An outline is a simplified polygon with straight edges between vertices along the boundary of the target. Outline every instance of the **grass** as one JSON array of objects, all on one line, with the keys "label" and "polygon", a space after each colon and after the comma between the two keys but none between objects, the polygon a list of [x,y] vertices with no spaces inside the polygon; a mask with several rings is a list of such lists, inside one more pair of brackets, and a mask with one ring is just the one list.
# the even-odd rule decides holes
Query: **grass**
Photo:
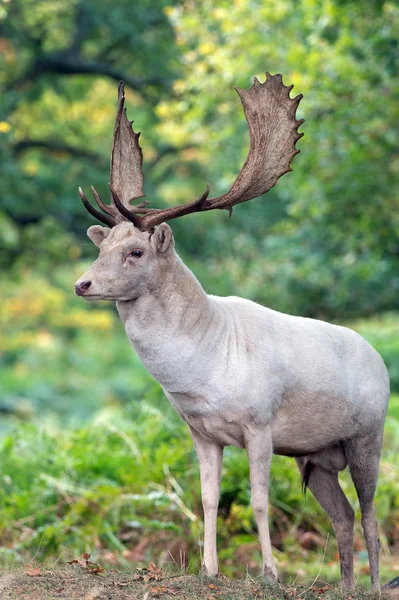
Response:
[{"label": "grass", "polygon": [[[1,363],[0,440],[0,566],[27,564],[34,554],[37,562],[53,564],[56,557],[91,552],[106,568],[142,566],[151,561],[164,565],[169,556],[179,564],[182,555],[190,575],[199,572],[203,524],[199,482],[198,463],[188,431],[157,385],[139,363],[114,312],[99,306],[82,306],[69,292],[74,276],[69,272],[70,281],[57,287],[38,277],[28,277],[8,290],[4,298],[0,342]],[[336,541],[328,518],[310,494],[303,498],[299,473],[292,459],[275,456],[272,465],[270,496],[270,528],[275,560],[282,581],[311,582],[317,575],[331,583],[339,580],[339,565]],[[386,582],[399,573],[399,315],[388,314],[350,324],[380,351],[390,371],[393,391],[388,413],[376,501],[382,551],[381,580]],[[230,577],[259,574],[262,560],[250,500],[248,460],[243,450],[225,448],[218,527],[218,551],[222,571]],[[356,495],[348,473],[341,475],[342,486],[356,512],[355,539],[355,571],[358,585],[369,586],[368,564]]]},{"label": "grass", "polygon": [[[380,593],[366,591],[359,588],[348,593],[335,586],[329,586],[318,580],[306,586],[271,584],[262,578],[229,579],[223,576],[216,578],[182,574],[167,574],[151,563],[147,569],[123,570],[115,569],[105,570],[95,574],[87,569],[86,561],[80,560],[72,565],[61,565],[57,564],[47,568],[30,566],[26,568],[10,569],[0,577],[0,592],[2,600],[134,600],[149,600],[157,598],[176,598],[184,600],[204,599],[209,600],[257,600],[261,599],[292,600],[373,600],[381,597]],[[397,598],[394,591],[390,598]]]},{"label": "grass", "polygon": [[[56,435],[44,432],[31,425],[19,428],[4,438],[0,448],[0,565],[27,564],[34,555],[37,562],[53,564],[56,556],[69,557],[90,551],[95,559],[108,566],[142,566],[151,561],[164,565],[171,558],[180,566],[180,555],[186,556],[183,563],[191,574],[199,571],[203,529],[198,468],[191,439],[166,400],[158,407],[145,401],[123,421],[93,422],[89,427],[75,431],[67,430]],[[296,579],[298,584],[319,577],[331,583],[339,579],[339,565],[336,543],[329,519],[310,495],[303,499],[298,471],[290,458],[274,457],[270,495],[270,520],[274,555],[280,576],[285,583]],[[219,561],[223,572],[230,577],[242,577],[247,571],[252,575],[259,574],[261,561],[260,548],[250,503],[248,464],[244,451],[226,449],[224,462],[218,530]],[[390,414],[387,423],[376,502],[382,548],[381,580],[385,583],[399,573],[398,541],[399,489],[398,485],[399,421]],[[357,513],[355,532],[355,570],[358,585],[369,585],[367,557],[355,493],[348,474],[343,474],[342,483]],[[390,409],[396,416],[399,398],[393,395]]]},{"label": "grass", "polygon": [[[95,559],[108,566],[142,566],[151,561],[164,565],[170,559],[185,565],[191,574],[199,572],[203,526],[197,461],[189,434],[166,401],[160,397],[158,405],[144,401],[122,420],[94,422],[85,429],[52,434],[41,431],[32,425],[20,427],[4,438],[0,446],[0,565],[27,564],[34,555],[37,562],[52,564],[57,556],[69,557],[90,551]],[[318,576],[331,583],[339,579],[339,565],[336,542],[329,519],[310,494],[303,498],[299,474],[291,458],[273,457],[270,514],[271,534],[277,568],[283,582],[295,580],[301,584]],[[242,577],[247,571],[254,576],[260,572],[261,558],[255,523],[250,505],[248,462],[244,451],[227,448],[224,461],[218,529],[219,559],[222,571],[230,577]],[[399,573],[399,487],[398,482],[399,420],[390,414],[387,421],[376,504],[380,526],[382,582],[387,582]],[[355,571],[358,585],[369,585],[368,564],[356,495],[348,474],[343,474],[342,484],[357,514],[355,530]],[[393,396],[390,410],[396,415],[399,397]]]}]

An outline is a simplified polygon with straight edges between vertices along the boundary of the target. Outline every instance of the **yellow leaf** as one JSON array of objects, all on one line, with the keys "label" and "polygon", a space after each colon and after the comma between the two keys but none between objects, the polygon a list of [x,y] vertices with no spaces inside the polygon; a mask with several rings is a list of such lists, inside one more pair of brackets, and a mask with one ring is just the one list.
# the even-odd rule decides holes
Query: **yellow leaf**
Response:
[{"label": "yellow leaf", "polygon": [[2,133],[6,133],[10,131],[11,127],[12,126],[8,123],[4,121],[0,121],[0,132]]}]

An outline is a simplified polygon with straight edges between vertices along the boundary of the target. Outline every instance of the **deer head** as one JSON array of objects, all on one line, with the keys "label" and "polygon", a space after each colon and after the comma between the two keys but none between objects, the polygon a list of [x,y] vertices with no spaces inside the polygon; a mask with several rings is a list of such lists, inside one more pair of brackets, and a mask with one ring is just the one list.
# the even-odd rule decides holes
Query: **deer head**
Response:
[{"label": "deer head", "polygon": [[79,193],[83,203],[89,212],[108,227],[95,226],[88,228],[88,236],[100,249],[99,258],[75,286],[76,293],[88,299],[128,300],[146,292],[163,267],[165,261],[173,255],[173,236],[169,226],[165,222],[191,213],[219,209],[228,210],[231,217],[233,205],[253,199],[269,191],[277,182],[280,177],[291,170],[290,163],[299,150],[294,145],[304,135],[297,130],[304,120],[296,120],[296,110],[303,95],[291,99],[289,94],[293,86],[285,86],[282,82],[282,75],[266,73],[266,81],[262,84],[255,78],[253,86],[247,91],[235,88],[241,100],[250,133],[250,147],[245,163],[229,191],[221,196],[209,199],[210,185],[198,199],[183,205],[162,209],[148,208],[148,201],[132,206],[129,202],[143,197],[142,151],[139,142],[140,133],[135,133],[126,115],[124,85],[121,81],[118,90],[118,104],[111,157],[110,180],[111,204],[105,204],[92,186],[92,193],[101,211],[91,205],[80,187]]}]

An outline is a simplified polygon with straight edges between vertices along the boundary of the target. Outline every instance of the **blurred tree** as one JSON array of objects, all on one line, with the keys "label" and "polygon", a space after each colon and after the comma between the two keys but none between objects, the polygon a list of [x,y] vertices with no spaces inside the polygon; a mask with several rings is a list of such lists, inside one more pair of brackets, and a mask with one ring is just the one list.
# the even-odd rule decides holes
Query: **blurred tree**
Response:
[{"label": "blurred tree", "polygon": [[[209,180],[214,196],[229,189],[248,152],[248,130],[233,86],[250,87],[254,74],[264,81],[264,70],[284,73],[284,82],[304,94],[299,117],[307,118],[293,169],[267,196],[236,207],[230,221],[225,211],[188,216],[172,224],[179,251],[210,293],[243,295],[282,311],[339,320],[398,308],[399,202],[398,192],[399,6],[394,0],[101,0],[0,0],[0,275],[3,279],[0,318],[0,362],[1,372],[0,433],[20,420],[35,420],[41,428],[59,427],[56,437],[29,427],[15,428],[3,442],[1,466],[0,514],[3,556],[25,558],[40,545],[48,555],[95,546],[97,551],[123,552],[154,532],[164,550],[167,530],[197,548],[198,525],[184,518],[181,503],[197,512],[199,501],[192,447],[159,389],[131,351],[120,321],[104,303],[85,304],[73,295],[72,284],[84,270],[78,259],[95,257],[96,250],[87,240],[84,229],[93,222],[80,203],[76,187],[93,185],[107,199],[108,166],[119,78],[126,81],[129,119],[134,117],[144,151],[145,192],[152,205],[182,203],[197,197]],[[221,559],[227,563],[238,549],[253,548],[254,526],[249,508],[248,466],[242,454],[227,449],[221,503]],[[302,505],[297,469],[280,460],[273,465],[272,532],[286,565],[299,565],[291,549],[294,534],[314,526],[315,504]],[[399,397],[391,399],[381,472],[378,504],[385,537],[393,546],[398,537],[398,491],[397,478]],[[394,313],[351,324],[380,351],[390,370],[393,391],[399,392],[398,316]],[[69,426],[80,425],[97,410],[96,419],[83,431],[63,432]],[[306,565],[320,566],[308,555]]]},{"label": "blurred tree", "polygon": [[[293,83],[306,96],[301,106],[306,122],[302,128],[306,135],[299,145],[303,153],[293,162],[294,173],[286,177],[262,200],[237,207],[231,225],[219,229],[223,249],[228,257],[224,266],[233,276],[232,288],[281,310],[315,316],[342,317],[358,313],[366,314],[398,306],[399,279],[397,270],[399,213],[398,175],[399,171],[398,137],[399,63],[398,59],[399,7],[391,2],[352,2],[271,0],[247,3],[209,2],[170,9],[168,13],[175,28],[178,44],[185,57],[183,75],[173,86],[188,101],[184,105],[179,99],[160,103],[156,110],[164,117],[163,127],[167,130],[179,122],[179,132],[190,130],[201,136],[201,151],[210,159],[208,169],[219,193],[231,181],[245,155],[248,136],[237,103],[231,100],[226,91],[234,83],[247,88],[252,74],[260,76],[266,64],[269,71],[286,73],[285,84]],[[210,231],[204,246],[214,251],[211,241],[215,231]]]},{"label": "blurred tree", "polygon": [[169,89],[178,65],[173,31],[163,11],[163,2],[109,2],[96,3],[88,1],[56,2],[18,0],[1,5],[1,85],[3,89],[0,106],[2,111],[0,131],[5,139],[1,152],[1,177],[4,184],[2,202],[7,215],[22,225],[40,221],[44,215],[52,215],[72,229],[80,207],[76,200],[76,186],[80,175],[87,172],[94,180],[102,178],[106,168],[114,115],[115,83],[123,78],[132,92],[130,96],[141,107],[136,111],[151,122],[151,108]]},{"label": "blurred tree", "polygon": [[[399,212],[398,183],[399,159],[397,139],[399,8],[395,2],[338,0],[202,1],[183,0],[172,5],[160,0],[85,2],[14,0],[1,6],[1,101],[0,135],[6,143],[1,146],[0,175],[3,183],[0,237],[6,266],[25,249],[24,227],[36,222],[36,244],[41,245],[42,218],[53,219],[52,228],[82,234],[91,219],[82,212],[75,186],[95,184],[107,198],[106,177],[116,93],[116,81],[123,77],[129,87],[128,112],[143,136],[147,196],[155,204],[184,202],[197,196],[209,178],[214,195],[227,189],[238,172],[247,152],[248,134],[239,101],[230,91],[233,86],[250,87],[253,74],[261,78],[264,70],[285,73],[285,84],[293,83],[305,95],[300,116],[305,116],[305,138],[299,143],[302,153],[293,163],[294,173],[286,176],[265,198],[236,207],[229,223],[224,213],[188,217],[173,225],[181,253],[192,256],[190,263],[210,292],[242,294],[278,309],[307,315],[338,318],[398,308],[399,280],[397,269]],[[63,260],[61,252],[51,260]]]}]

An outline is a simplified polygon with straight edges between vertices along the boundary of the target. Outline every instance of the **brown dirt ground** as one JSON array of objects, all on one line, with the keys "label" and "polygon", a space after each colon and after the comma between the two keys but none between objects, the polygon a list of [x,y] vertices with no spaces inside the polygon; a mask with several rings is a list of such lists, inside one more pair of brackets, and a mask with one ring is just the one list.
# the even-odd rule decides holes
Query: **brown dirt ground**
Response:
[{"label": "brown dirt ground", "polygon": [[[140,569],[130,572],[114,569],[96,572],[88,570],[82,560],[77,564],[57,566],[50,568],[41,566],[15,569],[8,569],[0,575],[0,600],[152,600],[156,598],[190,600],[204,599],[209,600],[336,600],[375,600],[382,596],[360,590],[350,593],[345,593],[336,588],[318,582],[309,587],[283,587],[276,583],[271,587],[260,578],[255,580],[248,577],[242,580],[234,580],[223,577],[212,578],[190,575],[168,576],[154,566],[147,569]],[[399,600],[399,590],[396,590],[389,600]]]}]

